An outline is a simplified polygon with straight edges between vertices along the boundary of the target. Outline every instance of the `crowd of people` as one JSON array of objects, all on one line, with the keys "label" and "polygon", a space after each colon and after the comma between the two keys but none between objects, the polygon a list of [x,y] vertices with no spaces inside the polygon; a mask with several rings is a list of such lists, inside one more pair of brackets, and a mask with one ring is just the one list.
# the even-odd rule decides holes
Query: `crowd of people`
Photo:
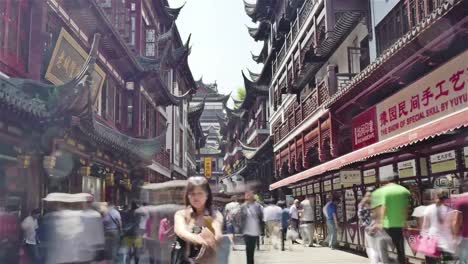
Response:
[{"label": "crowd of people", "polygon": [[[332,249],[337,249],[337,231],[340,227],[337,215],[340,201],[337,195],[329,194],[325,205],[317,209],[314,196],[308,196],[303,200],[277,201],[273,199],[260,200],[253,190],[247,190],[243,196],[236,194],[224,208],[214,208],[213,194],[205,177],[190,177],[188,181],[184,197],[185,206],[180,209],[166,212],[153,212],[148,205],[134,202],[127,208],[121,208],[105,203],[94,203],[92,195],[83,193],[77,194],[51,193],[44,200],[46,205],[44,213],[35,208],[20,224],[23,240],[23,249],[29,261],[20,263],[140,263],[142,257],[152,264],[166,263],[177,264],[193,263],[198,264],[228,263],[230,251],[237,250],[236,245],[242,237],[244,239],[246,264],[254,264],[254,256],[261,243],[269,250],[287,250],[285,245],[302,244],[306,247],[326,245]],[[368,190],[360,201],[357,214],[360,224],[365,232],[365,244],[370,263],[408,263],[405,251],[403,231],[410,215],[417,217],[421,233],[415,242],[417,251],[426,256],[426,264],[437,263],[457,259],[462,263],[468,263],[468,193],[449,196],[443,190],[435,190],[433,203],[413,211],[409,209],[410,193],[406,188],[395,183],[387,183],[375,190]],[[325,218],[327,238],[323,241],[319,241],[316,230],[316,213],[321,211]]]}]

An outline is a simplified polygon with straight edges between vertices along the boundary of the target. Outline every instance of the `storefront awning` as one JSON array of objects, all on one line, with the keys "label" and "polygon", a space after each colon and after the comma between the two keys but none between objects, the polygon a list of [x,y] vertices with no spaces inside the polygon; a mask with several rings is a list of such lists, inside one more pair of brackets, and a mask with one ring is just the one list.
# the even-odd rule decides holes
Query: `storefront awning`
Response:
[{"label": "storefront awning", "polygon": [[437,136],[462,127],[468,126],[468,108],[465,109],[423,125],[395,136],[384,140],[369,146],[352,152],[335,159],[276,182],[270,185],[270,190],[272,190],[298,182],[326,172],[336,170],[353,163],[365,160],[366,159],[410,145],[429,138]]}]

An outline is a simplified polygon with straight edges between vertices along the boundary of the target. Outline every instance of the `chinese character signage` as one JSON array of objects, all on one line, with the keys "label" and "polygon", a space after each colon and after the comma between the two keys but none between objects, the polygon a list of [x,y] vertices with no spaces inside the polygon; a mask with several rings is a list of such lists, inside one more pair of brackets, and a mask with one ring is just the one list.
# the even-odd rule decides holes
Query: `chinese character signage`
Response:
[{"label": "chinese character signage", "polygon": [[[88,56],[88,54],[74,39],[64,28],[62,28],[56,43],[45,77],[49,81],[56,85],[60,85],[69,81],[78,75]],[[96,65],[92,74],[92,82],[91,86],[93,98],[98,98],[100,95],[101,88],[104,82],[106,75],[102,69],[97,65]]]},{"label": "chinese character signage", "polygon": [[341,189],[341,181],[340,177],[336,177],[338,178],[334,178],[333,181],[333,189],[336,190]]},{"label": "chinese character signage", "polygon": [[432,155],[431,154],[430,158],[432,173],[438,173],[442,172],[453,171],[457,168],[455,151],[453,150],[454,151],[449,151]]},{"label": "chinese character signage", "polygon": [[465,84],[468,78],[468,51],[465,52],[423,77],[389,98],[377,105],[377,115],[379,140],[383,140],[399,134],[427,123],[431,121],[464,109],[468,106],[468,83]]},{"label": "chinese character signage", "polygon": [[316,193],[320,193],[320,183],[314,183],[314,192]]},{"label": "chinese character signage", "polygon": [[376,110],[375,105],[368,110],[359,115],[352,120],[353,136],[353,149],[355,150],[372,144],[378,142],[378,134],[376,118]]},{"label": "chinese character signage", "polygon": [[354,185],[360,185],[361,183],[361,171],[359,170],[354,170],[352,171],[340,171],[341,183],[342,183],[344,188],[352,187]]},{"label": "chinese character signage", "polygon": [[204,160],[204,174],[207,179],[208,177],[208,179],[212,177],[212,163],[211,158],[207,157],[205,157]]},{"label": "chinese character signage", "polygon": [[328,181],[324,181],[324,191],[331,191],[332,189],[332,184],[331,180],[326,180]]},{"label": "chinese character signage", "polygon": [[416,175],[416,160],[413,159],[411,160],[400,162],[398,164],[398,168],[399,178],[404,178],[415,177]]},{"label": "chinese character signage", "polygon": [[465,168],[468,168],[468,147],[464,147],[464,154]]},{"label": "chinese character signage", "polygon": [[376,170],[374,169],[371,169],[363,171],[364,180],[364,184],[372,184],[376,182]]},{"label": "chinese character signage", "polygon": [[392,137],[420,126],[462,110],[468,108],[468,64],[468,50],[451,60],[380,103],[354,118],[352,122],[353,132],[353,148],[358,149],[369,145]]}]

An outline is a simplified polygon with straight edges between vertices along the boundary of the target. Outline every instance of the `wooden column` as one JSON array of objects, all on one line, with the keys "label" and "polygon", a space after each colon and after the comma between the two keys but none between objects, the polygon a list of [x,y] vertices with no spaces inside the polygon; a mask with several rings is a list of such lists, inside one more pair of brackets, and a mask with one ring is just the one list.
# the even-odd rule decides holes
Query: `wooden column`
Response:
[{"label": "wooden column", "polygon": [[302,132],[302,152],[303,164],[303,168],[306,169],[310,167],[310,164],[308,160],[307,159],[307,152],[305,139],[304,132]]},{"label": "wooden column", "polygon": [[[34,80],[41,80],[42,72],[44,43],[45,39],[44,38],[46,30],[47,10],[47,6],[46,1],[31,1],[31,12],[30,35],[30,43],[34,43],[34,45],[30,45],[29,54],[29,59],[28,66],[29,68],[27,77]],[[24,43],[23,45],[28,45],[28,43]],[[48,65],[43,65],[46,67]]]},{"label": "wooden column", "polygon": [[334,121],[334,117],[331,112],[329,112],[330,128],[330,153],[333,158],[335,158],[339,156],[339,152],[338,135],[338,124],[337,126],[335,119]]},{"label": "wooden column", "polygon": [[318,153],[320,162],[322,162],[326,161],[326,157],[324,147],[322,134],[321,125],[322,123],[320,119],[318,121]]}]

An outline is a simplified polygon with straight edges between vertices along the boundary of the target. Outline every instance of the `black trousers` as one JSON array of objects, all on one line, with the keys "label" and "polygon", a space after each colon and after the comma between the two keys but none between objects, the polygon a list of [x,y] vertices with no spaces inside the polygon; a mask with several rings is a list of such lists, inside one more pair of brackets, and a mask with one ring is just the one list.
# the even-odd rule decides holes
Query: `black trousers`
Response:
[{"label": "black trousers", "polygon": [[281,233],[281,250],[284,251],[285,249],[285,242],[286,238],[287,228],[282,228]]},{"label": "black trousers", "polygon": [[390,236],[395,247],[397,251],[398,259],[398,263],[402,264],[406,264],[406,259],[404,245],[403,229],[401,228],[386,228],[385,230],[389,236]]},{"label": "black trousers", "polygon": [[247,264],[254,264],[254,254],[256,245],[258,238],[258,236],[252,236],[244,235],[244,237],[246,248]]}]

